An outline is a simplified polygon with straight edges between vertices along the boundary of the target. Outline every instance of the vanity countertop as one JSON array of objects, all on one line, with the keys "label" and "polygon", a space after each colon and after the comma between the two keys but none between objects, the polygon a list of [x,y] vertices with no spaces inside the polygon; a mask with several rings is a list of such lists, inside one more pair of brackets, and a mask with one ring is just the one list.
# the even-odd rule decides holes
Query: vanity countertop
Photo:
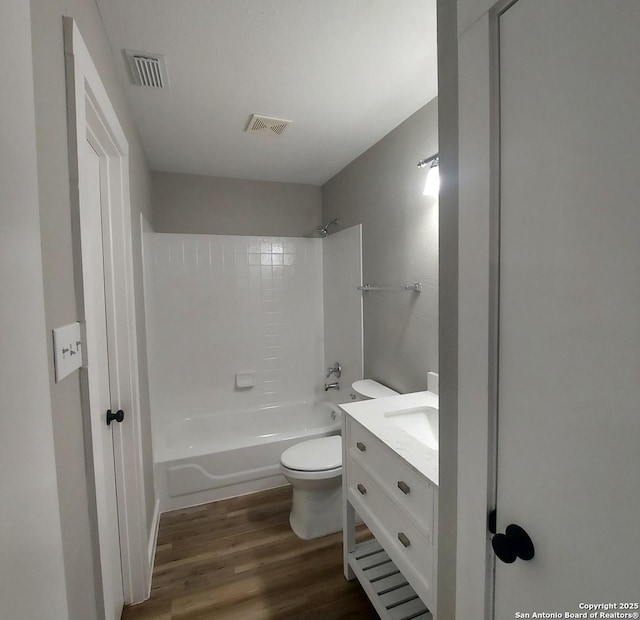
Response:
[{"label": "vanity countertop", "polygon": [[345,413],[371,432],[419,473],[426,477],[434,484],[438,486],[439,474],[439,454],[437,449],[433,449],[404,431],[390,420],[385,414],[424,407],[438,409],[438,395],[428,391],[418,392],[344,404],[340,405]]}]

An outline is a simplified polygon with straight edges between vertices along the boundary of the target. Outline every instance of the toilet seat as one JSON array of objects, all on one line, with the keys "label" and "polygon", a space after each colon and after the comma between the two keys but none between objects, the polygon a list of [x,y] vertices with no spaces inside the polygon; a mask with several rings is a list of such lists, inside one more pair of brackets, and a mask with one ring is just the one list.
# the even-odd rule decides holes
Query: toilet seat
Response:
[{"label": "toilet seat", "polygon": [[342,465],[334,469],[314,471],[293,470],[286,467],[281,462],[280,467],[280,472],[287,478],[291,480],[304,481],[319,481],[323,480],[327,481],[334,478],[338,478],[342,476]]},{"label": "toilet seat", "polygon": [[281,465],[291,472],[325,473],[328,478],[333,474],[337,475],[341,471],[342,463],[342,438],[338,435],[304,441],[294,445],[283,452],[281,456]]}]

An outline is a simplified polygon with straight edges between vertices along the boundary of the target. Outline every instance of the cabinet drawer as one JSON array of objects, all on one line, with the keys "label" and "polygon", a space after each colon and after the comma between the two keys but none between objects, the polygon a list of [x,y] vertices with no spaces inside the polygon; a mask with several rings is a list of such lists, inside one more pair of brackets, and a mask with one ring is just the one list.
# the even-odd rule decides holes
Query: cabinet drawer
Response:
[{"label": "cabinet drawer", "polygon": [[432,579],[433,573],[434,549],[429,541],[408,518],[400,513],[382,489],[354,459],[349,458],[347,464],[347,498],[384,548],[428,607],[434,603],[434,596]]},{"label": "cabinet drawer", "polygon": [[351,457],[365,467],[372,468],[376,468],[384,462],[384,448],[381,442],[372,434],[350,418],[347,421],[347,432],[348,452]]},{"label": "cabinet drawer", "polygon": [[347,430],[348,455],[382,486],[388,495],[401,511],[406,512],[416,526],[426,537],[428,541],[433,542],[434,504],[434,488],[428,481],[409,466],[404,460],[394,453],[375,436],[356,422],[349,418]]}]

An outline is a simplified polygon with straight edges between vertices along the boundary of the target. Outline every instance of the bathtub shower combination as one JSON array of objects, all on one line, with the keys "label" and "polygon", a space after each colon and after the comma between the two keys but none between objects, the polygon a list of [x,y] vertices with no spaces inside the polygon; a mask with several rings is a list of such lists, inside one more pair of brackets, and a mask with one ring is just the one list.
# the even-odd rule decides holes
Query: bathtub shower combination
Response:
[{"label": "bathtub shower combination", "polygon": [[[149,233],[144,238],[147,320],[155,484],[161,512],[241,495],[287,484],[279,469],[281,453],[299,441],[340,434],[339,408],[329,402],[324,391],[325,352],[322,242],[321,238],[277,238]],[[360,296],[353,283],[360,280],[360,264],[354,265],[354,281],[348,283],[349,291],[335,290],[336,298],[351,295],[357,312],[361,317]],[[343,230],[345,248],[352,256],[354,243],[360,244],[359,226],[351,233]],[[343,396],[348,399],[347,382]]]}]

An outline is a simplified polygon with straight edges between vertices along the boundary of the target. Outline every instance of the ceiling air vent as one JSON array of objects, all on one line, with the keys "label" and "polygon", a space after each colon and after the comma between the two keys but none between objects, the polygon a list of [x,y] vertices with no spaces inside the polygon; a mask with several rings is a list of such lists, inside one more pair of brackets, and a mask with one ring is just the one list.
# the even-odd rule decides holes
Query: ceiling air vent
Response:
[{"label": "ceiling air vent", "polygon": [[166,65],[166,61],[163,55],[125,50],[124,51],[127,58],[134,83],[140,85],[158,88],[168,88],[168,83]]},{"label": "ceiling air vent", "polygon": [[253,134],[274,135],[282,136],[288,125],[293,121],[257,115],[253,114],[245,131]]}]

